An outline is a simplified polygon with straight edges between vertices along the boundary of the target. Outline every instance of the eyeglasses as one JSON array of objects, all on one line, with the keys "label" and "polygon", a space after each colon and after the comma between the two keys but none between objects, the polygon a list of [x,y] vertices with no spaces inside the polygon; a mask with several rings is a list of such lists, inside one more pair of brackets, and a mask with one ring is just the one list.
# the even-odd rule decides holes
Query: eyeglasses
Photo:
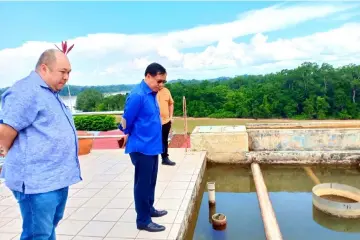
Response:
[{"label": "eyeglasses", "polygon": [[166,80],[157,80],[158,85],[159,84],[163,83],[164,84],[168,83],[167,82]]}]

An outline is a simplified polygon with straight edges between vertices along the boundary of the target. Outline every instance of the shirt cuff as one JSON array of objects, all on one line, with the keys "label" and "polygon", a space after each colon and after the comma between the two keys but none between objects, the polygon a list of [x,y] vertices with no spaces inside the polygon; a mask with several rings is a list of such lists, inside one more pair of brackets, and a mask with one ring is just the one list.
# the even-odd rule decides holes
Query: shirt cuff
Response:
[{"label": "shirt cuff", "polygon": [[126,128],[125,131],[123,127],[121,124],[122,123],[118,124],[118,129],[124,133],[125,135],[128,134],[129,134],[129,133]]}]

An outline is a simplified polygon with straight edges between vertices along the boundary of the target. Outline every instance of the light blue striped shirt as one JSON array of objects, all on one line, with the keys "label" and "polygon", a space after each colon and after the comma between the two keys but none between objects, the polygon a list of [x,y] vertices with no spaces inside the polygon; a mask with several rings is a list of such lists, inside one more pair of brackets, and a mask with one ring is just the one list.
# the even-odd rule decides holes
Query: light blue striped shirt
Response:
[{"label": "light blue striped shirt", "polygon": [[2,108],[0,117],[4,123],[14,128],[19,133],[7,154],[0,177],[5,178],[5,184],[12,190],[23,192],[23,188],[26,194],[31,194],[47,192],[66,187],[79,182],[82,180],[80,170],[78,155],[78,142],[76,130],[71,112],[64,104],[59,96],[58,92],[53,92],[43,80],[36,72],[31,72],[29,76],[18,81],[2,95]]}]

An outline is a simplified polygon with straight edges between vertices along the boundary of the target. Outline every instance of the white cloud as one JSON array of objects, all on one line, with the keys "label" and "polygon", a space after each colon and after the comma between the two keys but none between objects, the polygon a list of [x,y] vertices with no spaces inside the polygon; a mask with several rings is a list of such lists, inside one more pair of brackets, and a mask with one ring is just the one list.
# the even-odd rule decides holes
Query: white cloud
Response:
[{"label": "white cloud", "polygon": [[[122,34],[93,34],[67,40],[71,44],[76,45],[69,55],[72,64],[73,70],[69,83],[77,85],[95,85],[137,83],[141,80],[146,66],[151,62],[158,61],[168,69],[170,79],[183,78],[190,79],[194,78],[203,79],[208,77],[231,76],[247,73],[263,73],[271,71],[294,67],[304,61],[327,61],[334,64],[358,63],[360,52],[360,23],[347,24],[337,29],[302,37],[269,41],[266,33],[282,29],[319,18],[342,14],[354,9],[354,5],[343,5],[326,3],[313,5],[277,6],[248,12],[239,16],[237,20],[228,23],[200,26],[180,31],[165,33],[126,35]],[[34,67],[39,56],[43,50],[54,47],[54,43],[44,42],[28,42],[17,48],[0,50],[0,87],[8,86],[29,73]],[[253,35],[249,43],[237,43],[233,40],[246,35]],[[197,47],[204,47],[203,51],[189,51]]]}]

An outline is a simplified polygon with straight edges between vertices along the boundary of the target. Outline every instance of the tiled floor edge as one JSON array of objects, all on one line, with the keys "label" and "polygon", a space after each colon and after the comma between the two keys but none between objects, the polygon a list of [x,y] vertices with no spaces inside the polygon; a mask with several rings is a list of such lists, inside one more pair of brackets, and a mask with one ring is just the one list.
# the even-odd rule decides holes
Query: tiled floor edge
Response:
[{"label": "tiled floor edge", "polygon": [[186,231],[188,230],[189,222],[195,209],[195,202],[199,194],[201,194],[200,191],[201,184],[206,168],[207,161],[206,158],[206,152],[202,152],[201,157],[203,160],[204,158],[203,163],[200,169],[195,185],[190,199],[188,200],[189,202],[185,212],[184,218],[183,218],[176,240],[180,240],[184,239]]}]

